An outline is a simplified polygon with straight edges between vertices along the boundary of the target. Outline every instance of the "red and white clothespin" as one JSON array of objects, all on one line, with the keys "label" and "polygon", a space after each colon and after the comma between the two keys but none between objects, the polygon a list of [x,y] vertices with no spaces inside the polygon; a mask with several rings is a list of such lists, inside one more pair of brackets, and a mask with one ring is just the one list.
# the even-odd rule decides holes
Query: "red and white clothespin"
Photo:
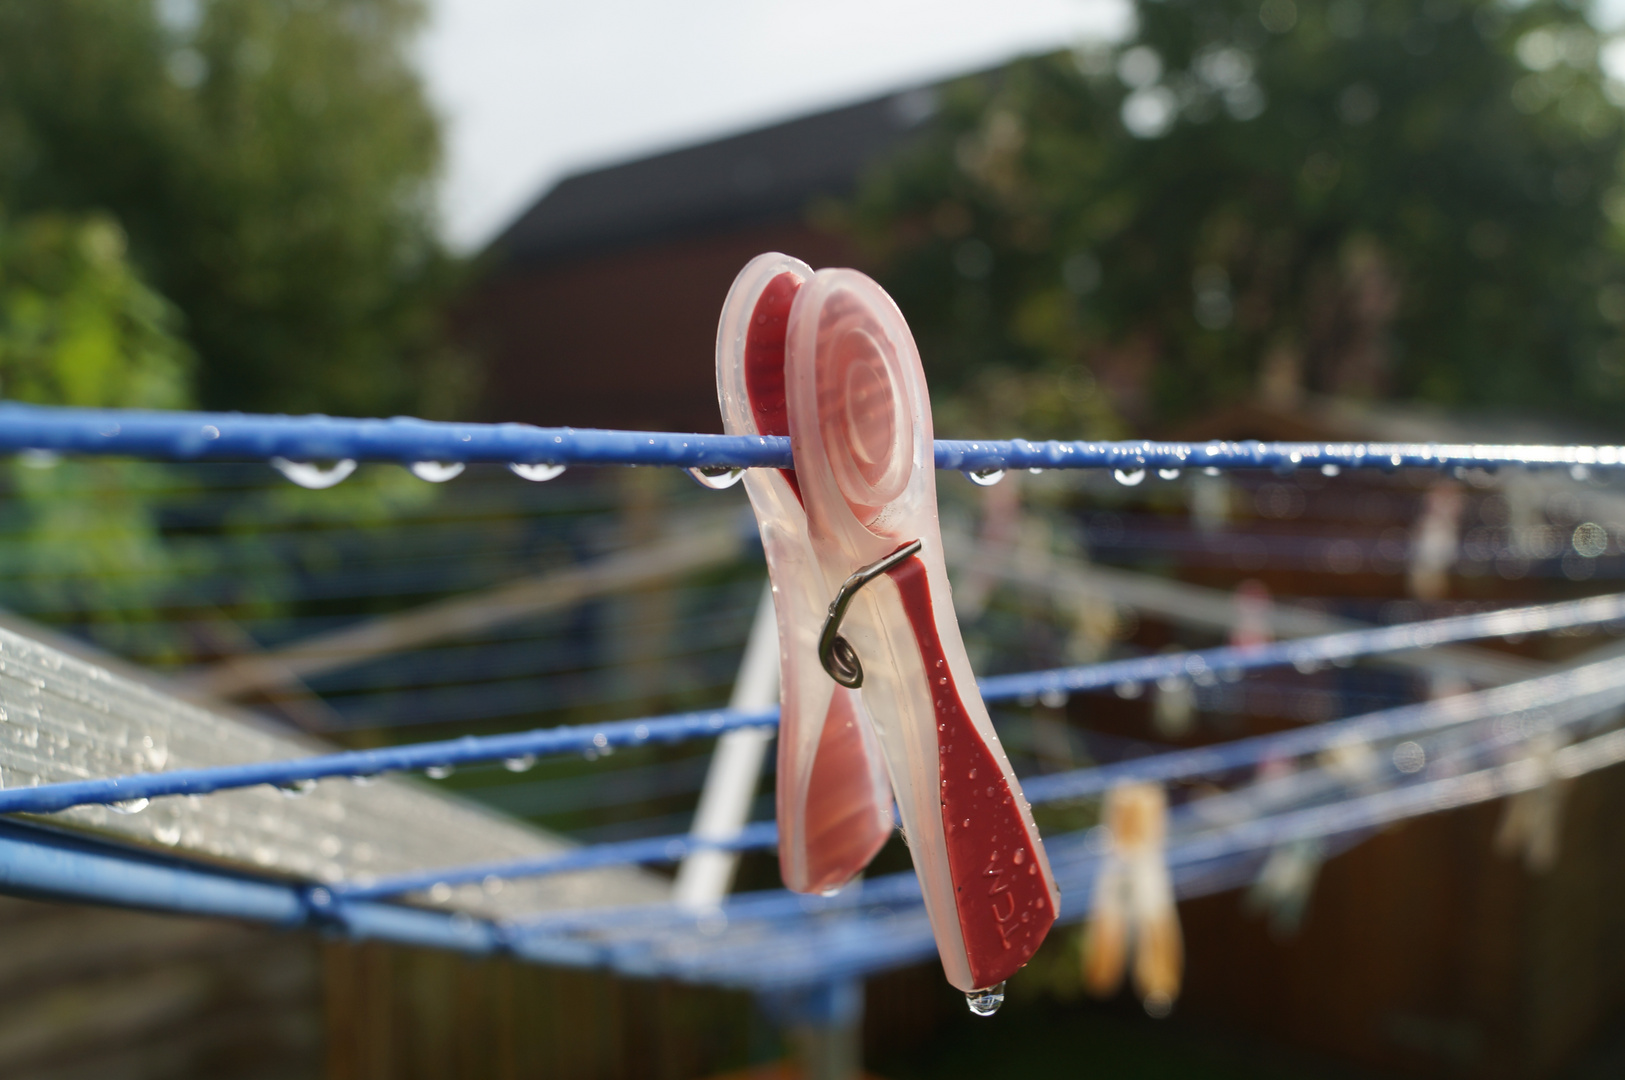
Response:
[{"label": "red and white clothespin", "polygon": [[1002,991],[997,988],[1032,956],[1056,917],[1059,895],[1031,815],[976,688],[950,599],[937,517],[932,419],[924,376],[912,335],[894,303],[872,279],[847,269],[817,271],[785,255],[763,254],[735,279],[718,329],[718,394],[728,434],[790,436],[795,469],[747,471],[745,480],[767,552],[779,626],[782,681],[777,783],[781,874],[791,890],[823,892],[838,888],[860,871],[891,833],[890,796],[895,795],[947,978],[985,1012]]}]

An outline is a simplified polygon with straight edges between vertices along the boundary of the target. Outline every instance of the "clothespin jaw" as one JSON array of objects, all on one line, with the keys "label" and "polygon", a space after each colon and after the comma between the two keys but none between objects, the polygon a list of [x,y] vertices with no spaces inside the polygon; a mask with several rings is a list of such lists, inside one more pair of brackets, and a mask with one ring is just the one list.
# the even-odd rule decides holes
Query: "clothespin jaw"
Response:
[{"label": "clothespin jaw", "polygon": [[[933,432],[926,383],[914,341],[897,306],[873,280],[852,270],[823,270],[802,285],[791,307],[786,344],[786,402],[797,475],[824,595],[847,602],[839,633],[862,667],[862,697],[883,754],[948,980],[966,992],[995,986],[1020,968],[1038,947],[1057,914],[1059,897],[1036,827],[976,687],[951,603],[937,516]],[[855,573],[864,585],[841,593]]]},{"label": "clothespin jaw", "polygon": [[[780,650],[781,718],[778,735],[777,810],[781,875],[788,888],[804,893],[836,890],[860,873],[892,834],[891,793],[879,750],[858,694],[830,680],[817,659],[817,637],[829,600],[811,543],[795,470],[746,470],[743,480],[757,518],[771,579]],[[771,252],[757,257],[740,273],[726,301],[718,329],[717,356],[718,397],[727,434],[789,436],[785,402],[785,338],[793,299],[814,273],[804,262]]]},{"label": "clothespin jaw", "polygon": [[1182,937],[1165,858],[1166,796],[1161,786],[1153,784],[1127,784],[1111,790],[1105,798],[1103,822],[1110,840],[1097,877],[1083,959],[1085,987],[1098,996],[1108,996],[1118,990],[1131,955],[1134,987],[1150,1014],[1164,1017],[1180,993],[1183,965]]}]

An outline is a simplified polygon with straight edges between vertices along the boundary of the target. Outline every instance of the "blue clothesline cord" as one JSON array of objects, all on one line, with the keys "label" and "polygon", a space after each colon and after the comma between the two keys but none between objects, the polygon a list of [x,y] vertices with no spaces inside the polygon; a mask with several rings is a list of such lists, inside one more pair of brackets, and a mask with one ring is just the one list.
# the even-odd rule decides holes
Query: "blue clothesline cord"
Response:
[{"label": "blue clothesline cord", "polygon": [[[530,425],[438,422],[412,418],[372,419],[74,408],[0,403],[0,453],[33,450],[171,460],[350,460],[408,463],[426,461],[585,465],[793,467],[788,438],[535,427]],[[1016,441],[937,440],[935,454],[937,468],[982,471],[1021,468],[1056,469],[1312,468],[1591,467],[1625,467],[1625,447],[1400,443],[1124,442]]]},{"label": "blue clothesline cord", "polygon": [[[0,813],[51,813],[86,804],[103,804],[178,795],[196,795],[263,784],[282,786],[331,777],[364,776],[513,759],[584,753],[716,736],[735,728],[775,726],[778,709],[743,712],[718,710],[424,743],[239,765],[181,770],[0,790]],[[978,684],[986,701],[995,702],[1113,686],[1126,682],[1321,662],[1507,634],[1537,632],[1625,619],[1625,593],[1581,600],[1496,611],[1251,647],[1230,647],[991,678]],[[1215,762],[1224,746],[1160,756],[1204,755]]]}]

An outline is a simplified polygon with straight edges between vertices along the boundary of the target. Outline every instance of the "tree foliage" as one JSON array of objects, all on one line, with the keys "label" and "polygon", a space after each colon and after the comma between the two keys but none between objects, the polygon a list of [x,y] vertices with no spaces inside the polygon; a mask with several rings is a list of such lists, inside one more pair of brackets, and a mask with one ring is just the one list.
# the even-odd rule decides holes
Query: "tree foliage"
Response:
[{"label": "tree foliage", "polygon": [[437,334],[438,310],[454,269],[437,241],[430,197],[439,151],[436,123],[405,53],[421,12],[418,0],[0,0],[0,207],[19,217],[45,211],[110,214],[128,234],[132,259],[185,316],[184,333],[197,353],[198,397],[204,406],[267,410],[372,412],[447,407],[454,367]]},{"label": "tree foliage", "polygon": [[1400,397],[1471,409],[1516,409],[1612,424],[1625,400],[1625,272],[1614,215],[1625,219],[1625,188],[1617,186],[1624,99],[1598,67],[1599,36],[1571,6],[1539,1],[1523,7],[1441,0],[1139,0],[1137,34],[1120,46],[1038,58],[945,88],[937,130],[874,177],[849,208],[850,224],[877,249],[887,284],[909,315],[936,386],[979,410],[993,371],[1087,384],[1085,423],[1103,401],[1133,424],[1155,425],[1259,394],[1286,405],[1304,391],[1368,398]]}]

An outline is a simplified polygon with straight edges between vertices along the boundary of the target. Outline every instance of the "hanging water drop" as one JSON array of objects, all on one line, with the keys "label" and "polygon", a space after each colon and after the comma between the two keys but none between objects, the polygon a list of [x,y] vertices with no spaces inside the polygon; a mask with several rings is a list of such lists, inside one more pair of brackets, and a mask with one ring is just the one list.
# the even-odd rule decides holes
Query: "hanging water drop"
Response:
[{"label": "hanging water drop", "polygon": [[316,790],[317,780],[305,778],[278,785],[278,790],[287,798],[297,798],[305,796]]},{"label": "hanging water drop", "polygon": [[503,765],[506,770],[515,773],[522,773],[528,771],[536,764],[537,759],[535,754],[524,754],[503,759]]},{"label": "hanging water drop", "polygon": [[457,462],[417,461],[408,466],[415,477],[431,483],[442,483],[453,479],[462,474],[466,467],[466,462]]},{"label": "hanging water drop", "polygon": [[1322,475],[1329,477],[1334,477],[1339,475],[1341,471],[1341,467],[1335,463],[1326,463],[1321,466],[1320,471]]},{"label": "hanging water drop", "polygon": [[966,992],[967,1006],[973,1014],[984,1017],[994,1015],[1004,1003],[1006,983],[1002,981],[990,987]]},{"label": "hanging water drop", "polygon": [[141,797],[107,804],[110,809],[117,813],[129,815],[139,813],[148,807],[150,800],[144,797]]},{"label": "hanging water drop", "polygon": [[426,776],[431,779],[438,780],[444,780],[453,774],[455,770],[454,766],[450,764],[429,765],[424,771]]},{"label": "hanging water drop", "polygon": [[1031,475],[1041,475],[1045,470],[1039,467],[1029,467],[1027,471]]},{"label": "hanging water drop", "polygon": [[1127,700],[1137,699],[1142,695],[1144,687],[1140,682],[1132,680],[1125,680],[1115,684],[1114,691],[1118,697]]},{"label": "hanging water drop", "polygon": [[1181,474],[1181,469],[1177,468],[1162,468],[1157,470],[1157,473],[1160,478],[1166,480],[1173,480],[1178,478]]},{"label": "hanging water drop", "polygon": [[311,462],[297,462],[281,457],[272,457],[269,463],[287,479],[304,488],[315,490],[330,488],[345,480],[355,471],[357,463],[354,459],[342,459],[325,468]]},{"label": "hanging water drop", "polygon": [[692,479],[701,486],[713,490],[722,490],[734,486],[745,475],[742,468],[724,465],[707,465],[689,468],[685,470]]},{"label": "hanging water drop", "polygon": [[533,464],[519,463],[511,463],[507,466],[514,474],[526,480],[534,482],[543,482],[551,480],[559,476],[566,470],[566,466],[562,464],[538,463]]},{"label": "hanging water drop", "polygon": [[965,470],[964,475],[974,484],[985,487],[990,487],[1000,482],[1006,474],[1006,470],[999,468],[992,468],[988,469]]},{"label": "hanging water drop", "polygon": [[1136,486],[1144,480],[1146,473],[1144,468],[1130,470],[1116,469],[1113,474],[1116,481],[1125,486]]}]

